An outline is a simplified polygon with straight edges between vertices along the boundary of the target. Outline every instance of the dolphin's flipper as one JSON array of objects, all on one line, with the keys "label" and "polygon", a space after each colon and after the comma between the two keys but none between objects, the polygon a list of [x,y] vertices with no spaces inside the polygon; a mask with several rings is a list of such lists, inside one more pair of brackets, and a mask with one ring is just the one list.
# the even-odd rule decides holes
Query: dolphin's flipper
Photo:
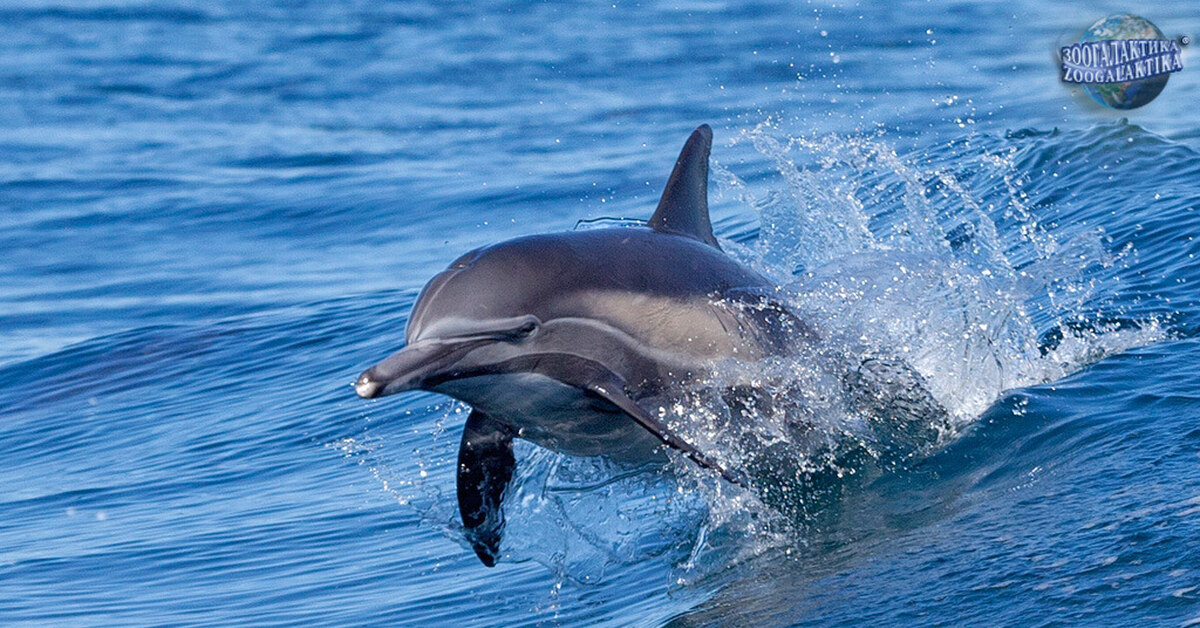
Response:
[{"label": "dolphin's flipper", "polygon": [[467,419],[458,456],[457,491],[460,513],[468,538],[481,561],[488,567],[494,566],[498,555],[504,521],[500,506],[515,466],[512,430],[477,410],[473,410]]},{"label": "dolphin's flipper", "polygon": [[683,453],[700,466],[717,471],[723,477],[732,483],[745,487],[745,481],[726,469],[672,431],[661,421],[650,414],[633,400],[624,379],[601,364],[574,354],[556,353],[540,353],[526,355],[503,363],[500,370],[537,373],[583,390],[610,403],[654,435],[665,444]]},{"label": "dolphin's flipper", "polygon": [[691,135],[685,144],[667,183],[657,208],[648,225],[656,231],[691,237],[720,249],[712,231],[707,202],[707,188],[712,132],[708,125],[701,125]]}]

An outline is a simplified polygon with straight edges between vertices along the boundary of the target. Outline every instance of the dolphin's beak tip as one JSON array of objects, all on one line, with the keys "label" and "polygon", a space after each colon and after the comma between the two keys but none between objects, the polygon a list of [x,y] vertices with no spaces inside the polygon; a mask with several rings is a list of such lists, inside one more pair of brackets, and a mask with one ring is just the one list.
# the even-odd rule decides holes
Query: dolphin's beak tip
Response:
[{"label": "dolphin's beak tip", "polygon": [[367,399],[371,399],[377,397],[384,388],[383,384],[373,379],[369,370],[360,375],[354,384],[355,392],[360,398]]},{"label": "dolphin's beak tip", "polygon": [[438,342],[423,345],[415,344],[409,345],[361,373],[353,385],[359,398],[371,399],[423,388],[429,376],[437,372],[448,364],[452,364],[463,354],[462,343],[452,344]]}]

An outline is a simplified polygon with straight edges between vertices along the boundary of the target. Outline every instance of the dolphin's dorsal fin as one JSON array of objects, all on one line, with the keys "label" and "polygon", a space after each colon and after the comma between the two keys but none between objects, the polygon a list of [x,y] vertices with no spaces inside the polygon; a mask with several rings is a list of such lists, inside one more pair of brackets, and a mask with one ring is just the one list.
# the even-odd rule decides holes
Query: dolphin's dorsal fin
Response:
[{"label": "dolphin's dorsal fin", "polygon": [[706,123],[693,131],[683,148],[667,183],[657,208],[648,225],[656,231],[692,237],[719,249],[717,241],[713,235],[707,203],[707,184],[712,135],[711,128]]}]

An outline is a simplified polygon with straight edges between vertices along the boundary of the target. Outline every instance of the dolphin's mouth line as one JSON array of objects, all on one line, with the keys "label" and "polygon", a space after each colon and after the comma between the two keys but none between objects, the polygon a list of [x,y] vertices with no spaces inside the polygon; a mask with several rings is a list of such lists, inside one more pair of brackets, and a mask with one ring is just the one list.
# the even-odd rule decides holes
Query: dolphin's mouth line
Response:
[{"label": "dolphin's mouth line", "polygon": [[354,384],[357,394],[363,398],[374,398],[416,389],[428,388],[430,379],[446,374],[450,379],[463,377],[459,372],[449,371],[464,355],[477,347],[491,343],[517,343],[535,334],[541,325],[541,321],[533,314],[499,321],[508,324],[500,328],[474,329],[446,338],[434,338],[413,342],[361,374]]},{"label": "dolphin's mouth line", "polygon": [[412,390],[429,388],[428,380],[449,372],[471,350],[496,341],[491,337],[476,337],[451,341],[427,341],[411,344],[363,372],[353,385],[359,397],[370,399]]}]

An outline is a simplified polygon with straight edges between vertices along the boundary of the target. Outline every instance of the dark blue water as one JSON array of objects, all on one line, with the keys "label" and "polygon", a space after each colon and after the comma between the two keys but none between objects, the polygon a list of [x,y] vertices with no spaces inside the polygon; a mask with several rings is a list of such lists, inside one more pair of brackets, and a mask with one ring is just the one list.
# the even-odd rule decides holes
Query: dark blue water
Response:
[{"label": "dark blue water", "polygon": [[[1152,104],[1119,117],[1058,82],[1053,50],[1108,13],[1140,12],[1169,35],[1200,32],[1195,4],[883,3],[578,3],[178,2],[146,4],[43,1],[0,5],[0,624],[96,625],[292,623],[310,625],[661,625],[1200,624],[1200,114],[1193,57]],[[798,289],[800,305],[819,322],[901,351],[954,416],[955,427],[925,459],[847,483],[799,530],[760,525],[756,502],[680,465],[631,471],[523,446],[500,565],[481,567],[457,528],[452,475],[464,408],[424,392],[365,403],[348,386],[359,371],[400,346],[410,306],[424,281],[467,249],[522,234],[571,229],[581,218],[648,217],[683,138],[703,121],[715,126],[713,222],[727,249]],[[800,363],[770,381],[809,381]]]}]

